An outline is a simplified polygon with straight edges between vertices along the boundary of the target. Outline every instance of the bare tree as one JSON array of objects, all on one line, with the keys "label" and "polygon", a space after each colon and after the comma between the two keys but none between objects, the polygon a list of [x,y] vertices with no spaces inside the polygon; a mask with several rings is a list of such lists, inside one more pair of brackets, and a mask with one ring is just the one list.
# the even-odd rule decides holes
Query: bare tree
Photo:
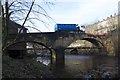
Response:
[{"label": "bare tree", "polygon": [[[49,24],[46,22],[46,18],[48,20],[53,20],[47,13],[47,12],[44,7],[46,5],[47,5],[49,9],[51,5],[54,5],[54,3],[50,2],[45,1],[47,0],[41,0],[41,3],[46,4],[42,6],[42,5],[36,3],[35,0],[11,0],[9,3],[9,7],[8,5],[9,9],[9,15],[10,19],[24,26],[28,26],[26,27],[30,26],[36,28],[40,27],[38,26],[37,26],[35,22],[38,21],[39,21],[39,22],[44,24],[47,29]],[[29,13],[29,14],[27,17],[26,15]],[[31,6],[31,11],[30,9]],[[33,6],[32,4],[33,2]]]},{"label": "bare tree", "polygon": [[[20,24],[21,26],[26,27],[32,28],[40,32],[42,31],[37,28],[41,27],[35,23],[38,22],[44,24],[44,25],[48,30],[49,23],[46,22],[48,21],[52,21],[50,20],[54,21],[48,14],[45,7],[48,6],[46,7],[50,9],[52,7],[49,7],[54,5],[54,3],[52,2],[48,2],[45,0],[41,0],[41,2],[42,4],[35,3],[37,2],[34,0],[9,0],[7,3],[7,0],[6,1],[4,5],[3,3],[3,14],[4,18],[3,19],[5,20],[3,20],[5,24],[4,25],[4,26],[8,26],[7,25],[9,19],[15,22]],[[13,42],[16,41],[16,40],[19,36],[19,34],[22,30],[23,29],[19,30],[18,34],[14,40]],[[4,30],[2,31],[7,32],[7,27],[4,27]],[[5,41],[6,44],[7,41]],[[6,40],[6,38],[4,39]]]}]

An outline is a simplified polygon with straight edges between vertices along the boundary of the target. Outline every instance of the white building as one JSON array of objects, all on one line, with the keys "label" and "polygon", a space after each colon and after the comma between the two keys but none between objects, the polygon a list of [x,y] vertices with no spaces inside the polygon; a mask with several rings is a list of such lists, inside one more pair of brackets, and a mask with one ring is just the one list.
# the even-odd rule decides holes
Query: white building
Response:
[{"label": "white building", "polygon": [[90,33],[95,35],[96,34],[102,34],[110,32],[116,29],[118,25],[118,15],[114,14],[114,16],[111,15],[110,17],[107,17],[107,19],[103,19],[102,21],[99,21],[93,24],[87,26],[85,30],[86,33]]}]

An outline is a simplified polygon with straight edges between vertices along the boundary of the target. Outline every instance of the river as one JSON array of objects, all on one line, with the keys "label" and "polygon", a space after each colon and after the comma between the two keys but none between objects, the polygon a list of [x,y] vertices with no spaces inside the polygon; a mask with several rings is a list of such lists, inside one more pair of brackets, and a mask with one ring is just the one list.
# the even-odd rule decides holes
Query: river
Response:
[{"label": "river", "polygon": [[[61,67],[56,68],[52,69],[54,74],[57,78],[81,78],[92,77],[90,76],[95,77],[97,77],[99,74],[99,76],[104,78],[105,77],[107,76],[105,75],[112,77],[116,77],[118,74],[117,70],[118,70],[117,57],[103,56],[89,56],[73,55],[65,55],[65,66],[61,68]],[[38,58],[37,60],[41,62],[46,65],[49,65],[50,63],[50,59],[48,58]]]}]

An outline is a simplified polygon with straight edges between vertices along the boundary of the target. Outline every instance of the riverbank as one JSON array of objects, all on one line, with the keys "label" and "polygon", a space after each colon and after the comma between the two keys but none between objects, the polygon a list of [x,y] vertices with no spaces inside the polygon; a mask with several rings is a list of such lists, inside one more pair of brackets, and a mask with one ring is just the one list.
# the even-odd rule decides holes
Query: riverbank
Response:
[{"label": "riverbank", "polygon": [[14,59],[10,57],[9,56],[4,54],[2,57],[2,77],[5,78],[54,78],[54,76],[48,67],[39,62],[38,62],[34,59],[30,58],[18,59]]},{"label": "riverbank", "polygon": [[87,72],[83,73],[80,74],[75,76],[76,78],[81,76],[83,78],[104,78],[111,79],[115,79],[119,77],[118,70],[118,65],[115,65],[114,68],[113,68],[108,65],[105,64],[101,65],[97,65],[93,67],[93,68],[88,70]]}]

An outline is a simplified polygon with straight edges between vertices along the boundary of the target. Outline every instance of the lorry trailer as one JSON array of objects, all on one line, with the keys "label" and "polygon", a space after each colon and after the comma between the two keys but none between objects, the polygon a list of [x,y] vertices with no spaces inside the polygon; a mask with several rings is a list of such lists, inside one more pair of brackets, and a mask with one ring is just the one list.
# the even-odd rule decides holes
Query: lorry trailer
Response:
[{"label": "lorry trailer", "polygon": [[55,27],[55,31],[74,31],[78,30],[78,24],[56,24]]}]

